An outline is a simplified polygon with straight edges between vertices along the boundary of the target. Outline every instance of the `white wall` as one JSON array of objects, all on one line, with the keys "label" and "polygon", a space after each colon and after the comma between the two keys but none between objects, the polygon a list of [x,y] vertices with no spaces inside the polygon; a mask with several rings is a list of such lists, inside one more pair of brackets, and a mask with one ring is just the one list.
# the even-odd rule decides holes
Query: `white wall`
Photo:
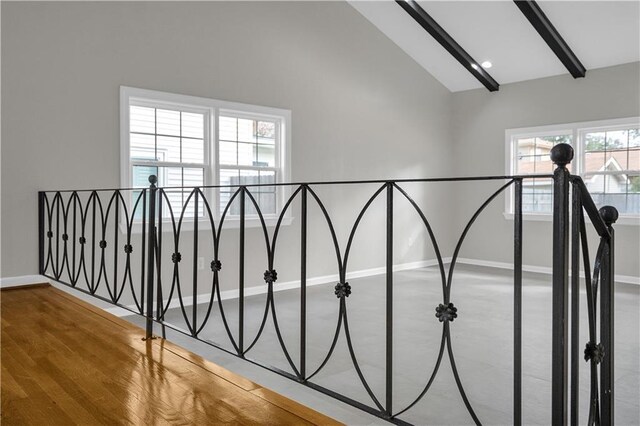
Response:
[{"label": "white wall", "polygon": [[[476,175],[499,174],[505,172],[505,129],[638,116],[640,115],[640,63],[634,63],[589,71],[584,79],[574,79],[568,75],[503,85],[498,93],[489,93],[485,90],[472,90],[453,94],[453,142],[456,155],[454,169],[459,175]],[[485,212],[478,225],[470,233],[463,252],[463,257],[502,262],[512,262],[513,221],[503,218],[504,198],[500,197]],[[616,274],[640,277],[640,225],[616,225]],[[524,223],[524,263],[536,266],[551,266],[551,247],[552,229],[551,222],[528,222]],[[479,206],[481,195],[489,192],[489,185],[479,184],[459,192],[457,201],[459,206],[458,227],[462,227],[474,206]],[[597,246],[592,238],[592,257]]]},{"label": "white wall", "polygon": [[[121,85],[290,109],[293,115],[292,180],[300,181],[438,176],[449,174],[452,150],[449,137],[451,94],[350,6],[341,2],[206,2],[170,3],[78,2],[2,3],[2,277],[37,273],[37,190],[119,187],[119,89]],[[382,215],[364,224],[350,270],[384,265]],[[375,188],[370,186],[356,194],[353,189],[323,190],[327,201],[339,213],[337,225],[343,247],[355,210]],[[398,214],[396,263],[410,262],[432,256],[421,235],[416,238],[413,225]],[[446,187],[433,185],[412,190],[420,202],[429,199],[427,210],[443,240],[448,240],[449,215],[438,208],[445,201]],[[261,284],[265,265],[260,231],[248,231],[248,284]],[[309,275],[336,274],[334,256],[324,242],[314,248],[314,260],[309,266]],[[297,220],[282,237],[281,263],[298,264]],[[237,234],[229,230],[224,272],[237,271]],[[318,241],[328,234],[318,225],[310,226],[310,240]],[[296,279],[297,272],[283,273],[279,268],[280,280]],[[233,274],[225,282],[235,288]],[[384,203],[378,203],[377,212],[384,211]],[[182,253],[185,266],[191,261]],[[202,251],[211,248],[202,242]]]}]

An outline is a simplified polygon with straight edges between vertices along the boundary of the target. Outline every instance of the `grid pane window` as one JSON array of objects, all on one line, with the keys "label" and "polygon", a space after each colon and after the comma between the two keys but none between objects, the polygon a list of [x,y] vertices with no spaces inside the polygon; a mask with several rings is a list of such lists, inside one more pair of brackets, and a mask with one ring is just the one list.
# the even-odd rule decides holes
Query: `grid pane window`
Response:
[{"label": "grid pane window", "polygon": [[[222,113],[219,117],[219,181],[220,185],[233,185],[229,188],[220,188],[220,209],[222,213],[238,185],[247,185],[248,189],[258,205],[263,215],[275,214],[277,210],[277,196],[275,186],[251,186],[275,183],[277,178],[277,155],[278,137],[277,122],[259,119],[249,119]],[[258,215],[255,207],[249,198],[245,204],[245,214],[250,215]],[[240,215],[240,206],[238,202],[234,202],[230,207],[228,215]]]},{"label": "grid pane window", "polygon": [[640,215],[640,128],[632,128],[584,133],[584,171],[583,178],[588,189],[597,206],[610,205],[615,206],[621,214]]},{"label": "grid pane window", "polygon": [[155,160],[155,136],[147,134],[140,134],[130,133],[130,158],[140,160]]},{"label": "grid pane window", "polygon": [[[208,205],[216,220],[229,204],[227,219],[238,220],[240,206],[239,199],[229,205],[230,198],[242,186],[246,187],[257,206],[247,197],[245,204],[247,220],[255,221],[259,212],[267,219],[273,219],[288,191],[285,187],[278,192],[275,183],[288,176],[285,141],[290,118],[290,111],[267,107],[244,105],[213,99],[122,87],[121,96],[129,120],[121,122],[121,130],[124,134],[121,143],[127,161],[123,165],[123,186],[135,188],[130,203],[132,208],[142,188],[149,188],[148,178],[151,174],[158,176],[158,186],[166,196],[160,197],[163,218],[169,220],[171,211],[176,221],[184,209],[186,218],[206,217]],[[194,211],[194,198],[189,197],[195,187],[200,187],[208,203],[199,202],[198,212]],[[140,205],[135,217],[141,221],[143,212]]]},{"label": "grid pane window", "polygon": [[[182,111],[178,109],[168,109],[134,105],[130,105],[129,130],[130,156],[133,187],[148,187],[148,175],[155,174],[158,178],[158,186],[163,188],[204,186],[205,182],[205,130],[205,114]],[[163,198],[163,217],[170,218],[169,205],[177,219],[181,212],[191,190],[182,188],[174,190],[166,189],[167,200]],[[193,206],[191,202],[185,209],[185,218],[194,217]],[[200,217],[205,213],[201,204],[199,210]],[[141,210],[135,214],[139,217],[142,213]],[[134,201],[138,194],[134,192]]]},{"label": "grid pane window", "polygon": [[130,145],[131,159],[138,158],[150,159],[163,162],[201,164],[205,162],[204,130],[205,124],[205,118],[203,113],[194,113],[150,107],[130,105]]},{"label": "grid pane window", "polygon": [[[572,134],[559,134],[550,136],[536,136],[517,138],[515,139],[516,155],[515,174],[520,175],[547,175],[553,173],[554,166],[550,159],[549,154],[554,145],[561,143],[567,143],[572,144]],[[553,183],[552,179],[544,178],[537,179],[527,179],[523,180],[523,204],[522,208],[524,213],[550,213],[552,208],[552,193]]]},{"label": "grid pane window", "polygon": [[[169,205],[177,222],[184,205],[192,190],[191,188],[181,188],[188,187],[202,186],[204,181],[204,168],[169,167],[153,166],[141,166],[135,165],[132,169],[133,184],[135,188],[147,188],[149,185],[148,178],[152,173],[158,177],[158,187],[163,188],[167,199],[162,197],[163,207],[163,218],[170,218],[171,214],[168,208]],[[193,201],[191,201],[185,210],[185,218],[193,218]],[[142,210],[142,205],[140,204],[136,212],[136,218],[141,218]],[[199,203],[199,215],[201,218],[204,214],[204,208],[202,203]],[[133,197],[134,203],[140,192],[133,190]],[[170,189],[173,187],[178,189]]]},{"label": "grid pane window", "polygon": [[525,135],[511,134],[510,138],[512,158],[510,172],[516,175],[528,175],[537,177],[523,180],[523,213],[552,213],[553,189],[553,179],[539,177],[542,175],[552,175],[556,167],[550,159],[550,151],[557,143],[568,143],[574,147],[574,161],[567,166],[571,173],[581,177],[597,207],[613,205],[621,215],[640,217],[640,119],[634,118],[587,123],[565,124],[541,129],[538,136],[528,128]]}]

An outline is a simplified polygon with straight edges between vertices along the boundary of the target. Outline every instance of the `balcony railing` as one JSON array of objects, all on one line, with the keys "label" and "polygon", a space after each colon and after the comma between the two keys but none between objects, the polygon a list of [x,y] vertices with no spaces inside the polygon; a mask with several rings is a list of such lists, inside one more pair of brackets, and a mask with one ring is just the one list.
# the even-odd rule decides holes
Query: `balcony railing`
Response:
[{"label": "balcony railing", "polygon": [[[219,215],[211,194],[222,187],[182,188],[187,198],[181,206],[173,206],[167,194],[176,188],[156,188],[156,177],[151,175],[149,188],[135,189],[44,191],[39,193],[39,266],[41,275],[146,318],[146,339],[153,338],[154,323],[169,328],[237,356],[391,422],[405,424],[401,417],[427,396],[447,354],[458,391],[473,422],[482,424],[474,408],[474,401],[467,396],[453,351],[453,322],[458,314],[451,292],[456,265],[467,234],[486,207],[507,190],[513,189],[514,232],[513,245],[513,424],[522,424],[522,318],[523,246],[522,195],[523,181],[533,176],[511,176],[267,184],[285,189],[285,202],[270,233],[255,193],[260,190],[258,184],[227,187],[232,196]],[[587,424],[613,425],[614,229],[617,213],[614,207],[597,208],[581,179],[566,168],[574,153],[569,145],[558,144],[550,154],[557,167],[553,175],[539,177],[553,178],[552,327],[552,399],[552,425],[578,424],[580,358],[589,361],[590,392]],[[394,225],[400,200],[418,215],[427,242],[434,250],[441,288],[441,298],[433,301],[435,319],[443,326],[437,358],[428,379],[407,405],[394,407],[394,336]],[[347,280],[355,236],[369,208],[378,199],[384,202],[385,225],[379,230],[385,242],[373,249],[385,257],[384,309],[378,314],[384,317],[384,394],[376,394],[365,376],[354,348],[348,301],[352,288]],[[338,308],[336,323],[327,325],[333,335],[318,366],[310,369],[308,357],[308,264],[315,261],[308,251],[309,211],[312,204],[324,223],[335,254],[335,270],[338,280],[332,288]],[[411,184],[472,181],[499,182],[499,186],[473,213],[456,242],[450,262],[444,260],[429,217],[404,187]],[[282,224],[296,202],[299,227],[299,330],[296,358],[281,330],[281,321],[274,298],[278,277],[275,260]],[[248,262],[257,262],[249,256],[259,247],[248,247],[248,219],[256,220],[264,241],[266,299],[257,333],[247,334],[245,305]],[[353,221],[343,249],[334,226],[336,218],[330,214],[317,188],[346,186],[376,186]],[[340,389],[318,384],[312,379],[327,366],[335,352],[341,334],[345,339],[352,370],[369,397],[368,404],[342,394]],[[288,369],[274,367],[252,356],[252,351],[262,338],[267,320],[272,319],[278,346],[287,362]],[[222,297],[221,269],[236,262],[237,316],[233,325]],[[230,263],[231,251],[223,247],[232,204],[237,222],[237,259]],[[579,342],[580,285],[586,288],[589,342]],[[210,281],[202,282],[199,240],[206,238],[211,242],[211,259],[207,259]],[[587,243],[585,213],[601,239],[592,264]],[[205,326],[217,327],[227,336],[227,345],[200,337]],[[179,307],[186,325],[182,328],[165,320],[168,310]],[[190,265],[181,262],[186,240],[190,247]],[[213,308],[219,311],[220,322],[213,325]],[[210,295],[206,301],[199,299],[203,289]],[[197,221],[190,217],[194,212],[201,212]],[[587,279],[579,278],[582,268]]]}]

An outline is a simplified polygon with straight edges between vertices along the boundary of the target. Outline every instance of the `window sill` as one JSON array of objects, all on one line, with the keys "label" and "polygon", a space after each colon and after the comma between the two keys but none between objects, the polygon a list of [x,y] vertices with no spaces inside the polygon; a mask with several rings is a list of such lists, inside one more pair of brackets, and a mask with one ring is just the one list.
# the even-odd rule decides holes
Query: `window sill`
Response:
[{"label": "window sill", "polygon": [[[552,222],[553,216],[550,214],[531,214],[523,213],[523,221],[542,222]],[[618,225],[629,226],[640,226],[640,216],[620,216],[614,225],[614,227]],[[510,213],[504,212],[503,215],[507,220],[514,220],[514,214]],[[586,220],[589,221],[589,217],[585,215]]]},{"label": "window sill", "polygon": [[[226,218],[224,222],[223,229],[240,229],[240,220]],[[245,219],[245,229],[256,228],[261,228],[261,223],[259,219],[255,218]],[[181,227],[181,232],[194,232],[194,220],[184,220]],[[211,222],[207,219],[201,219],[198,224],[198,231],[206,231],[211,230]],[[265,217],[264,220],[267,228],[273,228],[277,225],[278,217]],[[163,233],[173,233],[172,221],[168,220],[163,221],[162,229]],[[139,222],[132,225],[131,234],[142,234],[142,224]],[[286,216],[282,219],[281,226],[288,226],[293,223],[294,217]],[[124,224],[120,223],[120,231],[124,234],[126,234],[126,228]],[[178,225],[176,220],[176,222],[176,228]],[[216,221],[216,226],[219,224]]]}]

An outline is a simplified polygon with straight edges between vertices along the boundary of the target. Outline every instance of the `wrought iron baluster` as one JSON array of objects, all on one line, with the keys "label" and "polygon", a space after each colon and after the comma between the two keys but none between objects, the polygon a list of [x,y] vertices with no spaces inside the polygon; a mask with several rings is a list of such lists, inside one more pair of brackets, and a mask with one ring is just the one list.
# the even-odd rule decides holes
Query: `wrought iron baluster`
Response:
[{"label": "wrought iron baluster", "polygon": [[53,263],[53,254],[51,241],[52,235],[52,214],[53,202],[49,204],[49,200],[45,192],[44,195],[45,212],[46,230],[46,251],[44,267],[44,271],[47,271],[50,265],[52,270],[54,268]]},{"label": "wrought iron baluster", "polygon": [[[192,330],[195,338],[197,335],[197,302],[198,280],[198,229],[199,221],[198,204],[199,194],[197,190],[194,190],[195,194],[194,199],[194,224],[193,247],[193,267],[192,306]],[[184,208],[186,208],[185,204]]]},{"label": "wrought iron baluster", "polygon": [[580,217],[582,209],[580,189],[577,185],[572,185],[572,210],[571,233],[571,337],[571,348],[570,353],[571,367],[570,388],[571,392],[570,409],[570,421],[572,426],[577,426],[579,419],[579,377],[580,343],[579,339],[580,329],[580,234]]},{"label": "wrought iron baluster", "polygon": [[39,247],[38,259],[39,270],[39,274],[44,275],[45,273],[45,194],[42,190],[38,194],[38,225]]},{"label": "wrought iron baluster", "polygon": [[76,272],[76,256],[77,230],[76,232],[77,225],[77,221],[76,217],[77,213],[77,203],[79,202],[77,193],[73,191],[72,195],[73,201],[73,229],[72,240],[73,244],[72,249],[72,265],[71,269],[73,272],[73,277],[71,282],[72,286],[76,285],[80,275],[80,271]]},{"label": "wrought iron baluster", "polygon": [[147,243],[146,236],[147,238],[147,189],[142,189],[142,225],[141,232],[142,230],[141,245],[141,262],[140,260],[141,268],[140,295],[140,314],[144,316],[145,308],[145,283],[147,259],[146,255]]},{"label": "wrought iron baluster", "polygon": [[97,200],[96,202],[98,196],[96,190],[92,194],[92,226],[91,231],[92,235],[91,246],[91,292],[94,293],[97,286],[95,280],[95,249],[96,243],[95,239],[96,231],[96,208]]},{"label": "wrought iron baluster", "polygon": [[[582,252],[585,275],[585,281],[587,305],[589,342],[597,342],[596,319],[596,305],[597,285],[598,279],[596,271],[599,271],[599,261],[596,260],[594,274],[592,277],[590,264],[588,244],[583,210],[581,208],[579,217],[580,223],[580,235]],[[587,424],[589,426],[596,424],[600,424],[599,406],[598,381],[597,365],[594,359],[590,359],[590,400]],[[601,245],[598,249],[597,259],[601,257]]]},{"label": "wrought iron baluster", "polygon": [[[125,254],[123,273],[122,280],[120,287],[116,295],[115,303],[118,303],[126,287],[127,279],[130,278],[130,263],[129,254],[132,252],[133,248],[130,241],[131,239],[131,229],[128,209],[127,207],[127,203],[122,195],[123,194],[118,190],[118,197],[122,205],[122,209],[124,214],[123,218],[116,220],[115,226],[117,231],[121,229],[119,220],[123,220],[122,225],[124,225],[124,239],[126,242],[122,248]],[[115,256],[118,256],[118,252],[119,248],[117,244],[114,244],[114,250]],[[136,307],[137,307],[138,303],[133,296]]]},{"label": "wrought iron baluster", "polygon": [[154,257],[156,234],[155,218],[156,198],[156,186],[157,178],[154,174],[149,177],[150,187],[149,187],[148,230],[148,243],[147,266],[147,290],[146,295],[147,299],[146,324],[146,328],[145,339],[153,339],[153,310],[154,288],[154,267],[155,261]]},{"label": "wrought iron baluster", "polygon": [[80,206],[81,228],[80,237],[77,239],[80,244],[80,251],[79,268],[78,277],[83,276],[85,284],[90,294],[94,294],[91,292],[90,279],[87,270],[87,262],[88,256],[86,250],[86,239],[88,222],[89,208],[92,199],[91,194],[88,198],[84,207]]},{"label": "wrought iron baluster", "polygon": [[64,202],[62,206],[63,224],[63,231],[62,235],[63,247],[63,252],[62,263],[59,281],[62,276],[64,270],[67,270],[67,275],[70,281],[73,281],[72,277],[69,271],[69,266],[68,243],[68,209],[72,200],[71,201],[71,196],[67,202],[65,206]]},{"label": "wrought iron baluster", "polygon": [[196,334],[199,334],[208,322],[214,305],[216,292],[216,288],[218,285],[218,274],[221,269],[222,265],[218,258],[217,250],[215,248],[217,239],[215,222],[213,216],[209,203],[204,192],[198,189],[203,203],[203,216],[205,213],[208,217],[211,230],[213,252],[213,258],[209,264],[212,273],[211,286],[211,291],[205,314],[198,329],[196,329]]},{"label": "wrought iron baluster", "polygon": [[557,426],[564,426],[567,422],[567,387],[568,353],[568,299],[569,279],[568,275],[569,239],[569,171],[566,166],[573,160],[573,150],[569,144],[558,144],[552,148],[550,156],[553,163],[557,166],[554,172],[553,227],[552,295],[552,425]]},{"label": "wrought iron baluster", "polygon": [[240,209],[239,254],[239,309],[238,313],[239,317],[239,328],[238,347],[240,356],[244,356],[244,283],[245,243],[245,202],[246,196],[245,191],[245,187],[243,186],[240,193]]},{"label": "wrought iron baluster", "polygon": [[306,336],[307,326],[306,322],[307,318],[306,310],[307,296],[307,271],[306,273],[307,264],[307,186],[302,184],[301,197],[301,246],[300,285],[301,290],[300,293],[300,377],[302,381],[306,381]]},{"label": "wrought iron baluster", "polygon": [[[109,286],[105,258],[105,250],[107,246],[106,237],[106,227],[110,206],[107,208],[106,215],[98,192],[96,190],[96,196],[95,201],[98,202],[98,206],[100,210],[100,239],[97,246],[100,248],[100,256],[98,276],[95,288],[96,292],[104,278],[106,290],[112,300],[114,299]],[[112,196],[110,200],[114,200]]]},{"label": "wrought iron baluster", "polygon": [[[163,200],[161,195],[158,199],[158,226],[156,250],[157,276],[157,308],[156,317],[158,321],[164,321],[164,307],[162,283],[162,271],[161,267],[162,263],[162,245],[163,223]],[[163,334],[164,339],[164,326],[162,326]]]},{"label": "wrought iron baluster", "polygon": [[[235,351],[234,355],[240,356],[241,352],[229,326],[221,299],[218,271],[223,267],[221,262],[216,266],[221,267],[215,273],[214,277],[216,280],[215,290],[221,317],[227,335]],[[225,219],[230,209],[232,204],[237,197],[242,194],[241,187],[238,187],[228,201],[223,211],[218,224],[216,238],[214,238],[214,253],[216,260],[220,261],[220,249],[219,245],[220,243]]]},{"label": "wrought iron baluster", "polygon": [[386,189],[387,195],[386,218],[386,362],[386,377],[385,381],[386,395],[386,402],[385,407],[387,415],[392,416],[393,390],[393,292],[393,210],[393,183],[389,182]]},{"label": "wrought iron baluster", "polygon": [[[140,204],[140,202],[144,194],[143,190],[138,195],[135,200],[132,208],[130,218],[127,213],[126,204],[125,207],[125,212],[127,220],[126,238],[127,244],[125,247],[126,258],[125,269],[126,269],[122,291],[123,293],[127,280],[128,282],[132,297],[138,314],[142,315],[143,313],[142,301],[144,297],[143,293],[140,294],[140,297],[136,294],[131,267],[132,254],[134,250],[131,239],[132,237],[132,229],[134,225],[135,216]],[[140,262],[143,269],[144,267],[144,256],[142,256]],[[144,244],[141,244],[140,249],[143,254],[144,252]],[[142,230],[144,233],[144,226]],[[144,209],[143,211],[143,217],[144,215]]]},{"label": "wrought iron baluster", "polygon": [[613,206],[604,206],[599,211],[600,215],[607,227],[610,235],[604,249],[602,260],[600,302],[600,335],[601,343],[604,349],[604,356],[600,365],[601,385],[600,393],[601,407],[601,426],[609,426],[614,424],[614,304],[614,230],[612,225],[618,218],[618,211]]},{"label": "wrought iron baluster", "polygon": [[523,183],[522,179],[516,179],[514,185],[514,279],[514,368],[514,384],[513,395],[514,425],[519,426],[522,424],[522,251],[523,247],[522,242],[522,187]]},{"label": "wrought iron baluster", "polygon": [[61,196],[60,192],[57,192],[54,198],[54,202],[56,205],[56,263],[55,270],[56,268],[55,275],[56,279],[60,278],[62,273],[60,263],[59,264],[60,256],[60,212]]},{"label": "wrought iron baluster", "polygon": [[119,193],[120,192],[116,191],[115,207],[114,238],[114,269],[113,288],[114,302],[116,301],[118,293],[118,247],[119,247],[118,243],[119,231],[118,227],[119,217],[119,208],[120,210],[119,201]]}]

